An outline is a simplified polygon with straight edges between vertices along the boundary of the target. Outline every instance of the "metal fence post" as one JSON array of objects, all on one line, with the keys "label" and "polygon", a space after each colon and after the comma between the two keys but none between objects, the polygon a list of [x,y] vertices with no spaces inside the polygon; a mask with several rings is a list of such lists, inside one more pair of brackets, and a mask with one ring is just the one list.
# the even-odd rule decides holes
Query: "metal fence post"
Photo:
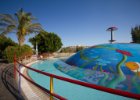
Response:
[{"label": "metal fence post", "polygon": [[53,100],[53,96],[51,94],[54,92],[53,87],[53,77],[50,77],[50,94],[51,92],[50,96],[50,100]]},{"label": "metal fence post", "polygon": [[19,73],[18,86],[19,94],[21,94],[21,77],[20,72],[21,74],[20,68],[21,70],[21,65],[19,63]]},{"label": "metal fence post", "polygon": [[16,55],[14,55],[14,78],[16,81]]}]

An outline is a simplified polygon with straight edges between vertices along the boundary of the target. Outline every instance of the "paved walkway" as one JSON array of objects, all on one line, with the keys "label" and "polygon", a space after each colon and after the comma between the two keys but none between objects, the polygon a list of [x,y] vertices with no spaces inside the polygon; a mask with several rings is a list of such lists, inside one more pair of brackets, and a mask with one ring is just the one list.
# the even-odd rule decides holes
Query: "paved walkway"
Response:
[{"label": "paved walkway", "polygon": [[[24,93],[24,94],[28,100],[50,100],[50,99],[47,93],[38,88],[31,83],[26,80],[22,77],[21,80],[22,84],[21,85],[22,90]],[[21,69],[21,73],[23,73],[26,77],[30,78],[27,74],[27,69],[23,67]],[[26,65],[28,66],[32,64],[31,62],[30,64]]]},{"label": "paved walkway", "polygon": [[[46,94],[48,93],[46,93],[35,86],[29,82],[27,81],[22,77],[21,76],[21,81],[22,97],[19,93],[17,84],[14,78],[13,71],[13,66],[15,65],[11,64],[0,63],[0,100],[49,100],[49,96]],[[27,74],[27,70],[23,67],[21,70],[21,74],[22,73],[27,77],[29,78]]]},{"label": "paved walkway", "polygon": [[13,76],[12,72],[13,74],[13,64],[0,63],[0,100],[24,100],[22,96],[19,95],[17,87],[14,80]]}]

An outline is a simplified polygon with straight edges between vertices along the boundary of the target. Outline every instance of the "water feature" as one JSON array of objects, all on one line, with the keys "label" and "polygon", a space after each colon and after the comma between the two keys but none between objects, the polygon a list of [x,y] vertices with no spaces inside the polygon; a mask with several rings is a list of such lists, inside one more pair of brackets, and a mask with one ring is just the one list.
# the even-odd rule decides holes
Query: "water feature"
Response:
[{"label": "water feature", "polygon": [[[41,61],[32,65],[32,67],[33,67],[42,71],[47,72],[61,76],[70,78],[102,86],[106,87],[120,90],[130,92],[136,94],[140,94],[140,73],[140,58],[140,45],[138,44],[102,44],[104,45],[99,45],[88,48],[81,51],[80,51],[71,57],[66,60],[66,62],[62,61],[63,60],[55,59],[51,60]],[[126,98],[124,97],[111,94],[96,90],[77,85],[62,81],[55,79],[54,82],[55,93],[56,93],[69,99],[70,100],[93,100],[91,99],[97,100],[102,99],[107,100],[111,99],[115,100],[127,100],[131,98]],[[49,89],[49,77],[36,73],[32,71],[29,71],[29,74],[32,79],[37,83],[48,89]]]},{"label": "water feature", "polygon": [[[100,99],[109,100],[109,99],[116,100],[134,100],[129,98],[128,98],[107,93],[100,91],[92,89],[77,85],[67,82],[62,81],[55,79],[54,80],[54,89],[55,93],[56,93],[68,99],[69,100],[93,100],[91,99],[98,100],[102,100]],[[62,63],[60,64],[64,63],[63,61],[56,59],[55,60],[51,60],[41,61],[37,63],[34,63],[32,66],[32,67],[42,71],[47,72],[61,76],[73,79],[77,79],[75,78],[70,76],[62,72],[56,68],[55,64],[58,63]],[[47,77],[38,73],[34,72],[29,70],[28,72],[30,77],[37,83],[44,87],[48,89],[50,88],[49,81],[50,80],[49,77]],[[65,62],[64,66],[66,64]]]}]

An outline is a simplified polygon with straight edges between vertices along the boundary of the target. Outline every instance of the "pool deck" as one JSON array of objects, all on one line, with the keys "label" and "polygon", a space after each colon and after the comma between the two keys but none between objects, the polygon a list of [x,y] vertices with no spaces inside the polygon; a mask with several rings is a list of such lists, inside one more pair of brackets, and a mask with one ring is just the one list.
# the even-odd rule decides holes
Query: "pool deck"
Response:
[{"label": "pool deck", "polygon": [[[24,94],[26,99],[29,100],[50,100],[49,95],[40,89],[35,86],[31,83],[27,81],[27,80],[22,77],[21,80],[21,87],[22,91]],[[21,74],[22,73],[27,77],[31,79],[28,75],[27,70],[27,69],[23,67],[21,70]],[[29,66],[34,63],[38,61],[33,62],[26,65]]]},{"label": "pool deck", "polygon": [[[21,94],[19,93],[18,88],[18,81],[17,79],[19,78],[14,79],[14,70],[13,72],[14,67],[12,66],[15,66],[11,63],[9,64],[1,62],[0,63],[0,100],[50,100],[49,94],[48,94],[42,90],[32,84],[22,77],[21,78]],[[37,61],[35,60],[34,59],[37,59],[33,57],[33,59],[32,59],[28,59],[21,63],[25,63],[28,67],[29,66]],[[26,68],[21,68],[21,71],[24,75],[32,80],[28,75],[27,70]],[[54,58],[56,57],[48,57],[50,58],[46,58],[49,59]],[[3,77],[4,75],[4,79]],[[18,78],[18,75],[17,76]]]},{"label": "pool deck", "polygon": [[[17,86],[18,81],[15,81],[13,73],[13,64],[10,64],[0,63],[0,100],[50,100],[49,95],[45,92],[40,89],[32,84],[22,77],[21,78],[21,94],[23,95],[20,95],[18,89],[18,84]],[[21,73],[22,73],[26,76],[31,79],[28,75],[27,70],[27,69],[23,67],[22,69],[21,67]],[[33,62],[31,63],[29,63],[28,66],[32,64],[33,63],[35,63]]]},{"label": "pool deck", "polygon": [[[5,80],[7,80],[3,78],[2,77],[4,73],[5,75],[5,70],[3,70],[7,68],[6,67],[10,66],[10,64],[0,63],[0,100],[16,100],[16,99],[11,93],[10,91],[9,93],[9,91],[6,86],[5,87],[6,83],[6,81]],[[4,80],[5,82],[5,84],[4,85]]]}]

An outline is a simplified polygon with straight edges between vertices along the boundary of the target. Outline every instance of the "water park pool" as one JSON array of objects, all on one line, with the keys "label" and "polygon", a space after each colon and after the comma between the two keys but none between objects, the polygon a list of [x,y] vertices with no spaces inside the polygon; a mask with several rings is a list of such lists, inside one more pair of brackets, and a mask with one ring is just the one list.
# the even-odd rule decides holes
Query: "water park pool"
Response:
[{"label": "water park pool", "polygon": [[72,66],[64,66],[58,63],[56,68],[65,73],[82,81],[86,81],[86,82],[102,86],[109,88],[114,88],[112,89],[120,90],[133,93],[136,94],[140,94],[140,44],[130,43],[116,43],[112,44],[103,44],[94,46],[80,51],[66,60],[66,63]]},{"label": "water park pool", "polygon": [[[134,100],[129,98],[128,98],[116,95],[115,95],[108,93],[107,93],[100,91],[88,88],[78,85],[73,84],[68,82],[65,82],[60,80],[54,79],[54,92],[68,99],[69,100],[103,100],[101,99],[108,100]],[[66,67],[66,63],[65,63],[61,60],[57,59],[53,59],[51,60],[39,61],[39,62],[32,64],[31,68],[32,67],[42,71],[51,73],[57,75],[73,79],[76,79],[77,81],[77,78],[72,77],[69,75],[64,73],[63,71],[59,70],[57,65],[60,64]],[[51,89],[50,88],[49,84],[50,78],[40,74],[32,71],[30,69],[28,72],[29,75],[34,81],[47,89]]]}]

